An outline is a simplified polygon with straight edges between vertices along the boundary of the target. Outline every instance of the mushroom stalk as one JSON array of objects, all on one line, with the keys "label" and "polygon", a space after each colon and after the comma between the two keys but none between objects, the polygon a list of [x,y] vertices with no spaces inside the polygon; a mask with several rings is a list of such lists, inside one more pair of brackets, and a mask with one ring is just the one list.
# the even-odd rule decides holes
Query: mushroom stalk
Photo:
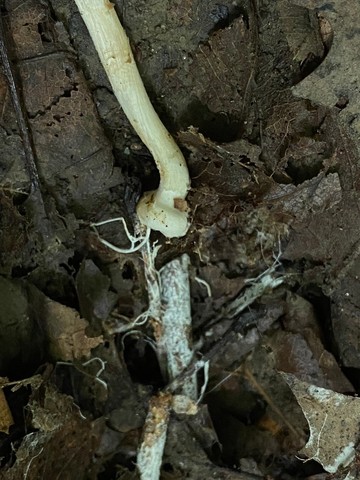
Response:
[{"label": "mushroom stalk", "polygon": [[89,32],[114,93],[123,110],[136,132],[152,154],[160,174],[160,183],[157,190],[145,193],[137,205],[137,214],[141,222],[152,229],[159,231],[167,237],[180,237],[185,235],[189,226],[186,198],[190,185],[189,174],[185,160],[179,148],[159,118],[150,101],[137,68],[131,49],[129,40],[116,14],[113,4],[108,0],[74,0]]}]

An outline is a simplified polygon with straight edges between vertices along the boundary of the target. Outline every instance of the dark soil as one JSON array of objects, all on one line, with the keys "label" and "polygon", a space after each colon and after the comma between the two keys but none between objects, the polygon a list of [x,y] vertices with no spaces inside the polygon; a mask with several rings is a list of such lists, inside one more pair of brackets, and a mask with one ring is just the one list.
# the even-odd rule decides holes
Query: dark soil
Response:
[{"label": "dark soil", "polygon": [[[360,186],[357,88],[344,64],[354,53],[359,32],[351,29],[360,15],[358,6],[346,7],[350,25],[346,31],[335,15],[344,15],[343,0],[318,2],[314,11],[305,0],[191,0],[112,0],[128,34],[143,81],[157,112],[184,152],[193,182],[188,198],[192,222],[187,236],[167,241],[154,231],[151,238],[162,246],[157,257],[157,269],[185,252],[191,257],[191,300],[195,356],[211,361],[207,390],[196,416],[172,414],[163,460],[161,479],[344,479],[348,470],[330,476],[315,459],[303,463],[298,454],[309,438],[309,423],[282,372],[293,374],[298,380],[352,397],[360,393],[359,190]],[[134,319],[147,308],[148,299],[141,255],[116,253],[103,245],[90,223],[123,216],[131,230],[140,193],[157,187],[159,176],[149,152],[133,131],[116,100],[73,0],[7,0],[1,2],[0,139],[0,376],[0,479],[137,479],[136,456],[151,395],[168,386],[151,343],[154,336],[150,323],[124,335],[112,333],[111,327],[124,318]],[[234,304],[268,271],[280,282],[271,284],[241,311]],[[99,235],[114,244],[126,247],[128,241],[119,222],[100,227]],[[349,44],[345,54],[340,54],[345,36]],[[208,282],[212,296],[196,278]]]}]

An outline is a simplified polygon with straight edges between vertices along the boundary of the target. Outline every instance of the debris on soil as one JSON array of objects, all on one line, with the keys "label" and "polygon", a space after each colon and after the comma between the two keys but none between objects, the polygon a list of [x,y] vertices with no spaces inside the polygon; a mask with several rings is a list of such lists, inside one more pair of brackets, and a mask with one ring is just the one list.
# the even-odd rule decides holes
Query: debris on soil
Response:
[{"label": "debris on soil", "polygon": [[[136,219],[136,205],[143,192],[157,189],[160,177],[149,151],[141,142],[116,101],[74,0],[5,0],[0,17],[0,479],[138,479],[153,453],[151,442],[159,442],[151,476],[163,479],[353,480],[359,477],[358,398],[360,390],[359,260],[360,256],[359,171],[359,4],[342,0],[222,0],[114,0],[107,5],[115,8],[130,39],[131,48],[152,103],[182,151],[191,175],[191,190],[187,197],[191,213],[191,225],[185,237],[168,239],[155,232],[142,233]],[[186,265],[186,288],[177,283],[172,266],[180,262]],[[186,316],[186,322],[172,334],[175,315]],[[168,305],[173,306],[165,325],[161,321]],[[186,295],[186,307],[177,301]]]}]

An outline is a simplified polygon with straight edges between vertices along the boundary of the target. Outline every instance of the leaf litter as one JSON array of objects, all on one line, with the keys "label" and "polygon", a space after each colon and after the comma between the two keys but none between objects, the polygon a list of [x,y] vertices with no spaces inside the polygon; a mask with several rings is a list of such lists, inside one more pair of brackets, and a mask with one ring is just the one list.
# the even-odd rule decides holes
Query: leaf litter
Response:
[{"label": "leaf litter", "polygon": [[[358,8],[337,0],[335,9],[325,2],[290,1],[236,2],[113,2],[128,32],[137,63],[158,113],[176,138],[187,159],[193,187],[189,197],[193,223],[186,238],[167,242],[155,235],[159,248],[151,268],[153,280],[170,261],[188,255],[192,323],[185,336],[193,352],[179,373],[168,375],[156,343],[162,329],[157,317],[168,299],[151,310],[146,323],[152,294],[140,254],[126,251],[128,238],[117,224],[103,224],[95,233],[90,226],[121,216],[132,234],[134,207],[142,191],[157,187],[158,177],[150,155],[136,136],[116,102],[73,0],[33,1],[6,0],[2,10],[3,67],[0,76],[0,188],[1,303],[0,370],[3,380],[0,403],[1,478],[137,478],[136,459],[147,426],[149,407],[164,395],[188,406],[166,415],[167,433],[160,459],[161,478],[312,478],[357,478],[357,405],[359,356],[358,309],[358,152],[356,86],[350,81],[348,64],[356,67]],[[196,378],[201,401],[197,406],[176,394]],[[110,251],[107,243],[121,247],[119,252]],[[28,123],[28,138],[20,122]],[[5,69],[6,57],[13,76]]]}]

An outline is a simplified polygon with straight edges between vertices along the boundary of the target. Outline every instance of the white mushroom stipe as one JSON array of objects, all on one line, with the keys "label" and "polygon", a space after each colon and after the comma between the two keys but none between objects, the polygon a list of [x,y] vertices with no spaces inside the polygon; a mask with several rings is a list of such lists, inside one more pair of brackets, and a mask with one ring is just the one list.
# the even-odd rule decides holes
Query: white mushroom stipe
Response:
[{"label": "white mushroom stipe", "polygon": [[137,205],[137,214],[141,222],[149,228],[159,231],[166,237],[181,237],[185,235],[189,227],[188,212],[186,197],[190,187],[189,174],[185,160],[179,148],[159,118],[150,101],[137,68],[130,46],[129,40],[116,14],[113,4],[108,0],[74,0],[89,32],[98,54],[112,87],[114,93],[123,110],[136,132],[152,154],[160,174],[160,182],[157,190],[145,193]]}]

